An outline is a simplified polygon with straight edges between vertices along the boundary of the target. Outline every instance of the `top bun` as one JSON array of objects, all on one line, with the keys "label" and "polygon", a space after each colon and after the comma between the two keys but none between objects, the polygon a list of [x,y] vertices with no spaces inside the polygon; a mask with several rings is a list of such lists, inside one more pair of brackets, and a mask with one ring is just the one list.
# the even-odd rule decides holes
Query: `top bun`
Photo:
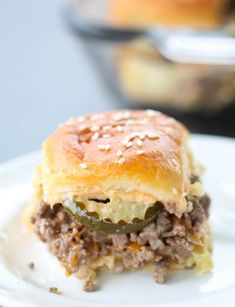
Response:
[{"label": "top bun", "polygon": [[187,209],[187,204],[184,193],[188,193],[190,186],[190,176],[194,171],[192,157],[187,145],[188,133],[185,127],[172,118],[152,110],[142,111],[132,111],[124,110],[93,114],[72,119],[59,127],[57,131],[43,143],[43,162],[41,167],[40,178],[43,194],[43,200],[51,205],[62,202],[68,197],[73,197],[81,199],[88,199],[92,198],[107,199],[114,202],[118,200],[130,203],[152,204],[159,200],[171,212],[180,217]]},{"label": "top bun", "polygon": [[154,24],[172,26],[182,26],[205,27],[210,27],[217,26],[221,21],[226,5],[229,1],[225,0],[143,0],[111,0],[110,14],[113,22],[122,25],[131,25],[146,26]]}]

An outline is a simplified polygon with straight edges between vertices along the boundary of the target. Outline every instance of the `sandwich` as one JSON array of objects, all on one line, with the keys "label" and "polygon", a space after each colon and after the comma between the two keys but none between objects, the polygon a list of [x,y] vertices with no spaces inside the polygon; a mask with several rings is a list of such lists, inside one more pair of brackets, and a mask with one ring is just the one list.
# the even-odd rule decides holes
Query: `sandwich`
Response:
[{"label": "sandwich", "polygon": [[[129,103],[139,107],[148,106],[152,106],[160,108],[163,110],[171,109],[185,112],[210,111],[224,108],[229,104],[234,101],[235,95],[234,85],[235,79],[234,69],[228,69],[225,65],[199,64],[193,63],[183,64],[170,61],[163,56],[156,46],[158,45],[152,38],[143,36],[133,41],[120,45],[115,49],[114,66],[116,70],[119,83],[118,84],[121,93]],[[231,15],[232,7],[228,0],[111,0],[109,6],[109,21],[115,27],[119,27],[127,29],[134,28],[149,28],[150,32],[163,27],[175,30],[178,28],[191,29],[202,31],[206,29],[218,28],[227,24],[226,28],[232,32],[234,16]]]},{"label": "sandwich", "polygon": [[151,0],[112,0],[110,4],[110,14],[112,17],[113,24],[124,26],[149,26],[153,25],[176,26],[184,26],[206,28],[217,27],[223,20],[225,11],[229,2],[228,0]]},{"label": "sandwich", "polygon": [[95,281],[97,274],[101,274],[105,270],[116,272],[147,269],[151,271],[157,284],[166,281],[168,271],[172,269],[194,268],[201,273],[207,273],[212,269],[211,248],[211,234],[208,220],[209,214],[210,199],[203,189],[202,180],[202,167],[196,162],[189,146],[189,133],[184,126],[172,118],[154,110],[120,110],[88,115],[71,119],[62,125],[44,142],[42,163],[38,166],[34,186],[34,196],[31,201],[30,222],[33,230],[41,241],[45,243],[58,260],[68,276],[73,274],[84,281],[84,291],[95,291],[98,287]]},{"label": "sandwich", "polygon": [[163,110],[176,110],[182,112],[214,111],[224,108],[232,102],[235,98],[235,90],[233,85],[235,81],[235,75],[233,69],[229,70],[224,65],[218,66],[207,64],[187,64],[173,63],[163,58],[150,41],[140,39],[121,46],[118,50],[115,65],[121,90],[123,94],[127,99],[129,103],[139,107],[144,106],[157,106]]}]

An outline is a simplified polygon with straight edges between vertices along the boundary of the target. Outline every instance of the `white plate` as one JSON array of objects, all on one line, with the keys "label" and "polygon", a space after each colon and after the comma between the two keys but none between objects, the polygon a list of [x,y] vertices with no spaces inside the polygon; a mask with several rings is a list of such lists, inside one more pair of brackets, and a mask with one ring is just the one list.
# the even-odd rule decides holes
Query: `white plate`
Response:
[{"label": "white plate", "polygon": [[[159,285],[154,282],[150,272],[143,272],[123,273],[114,275],[106,274],[101,279],[101,290],[93,293],[86,293],[81,290],[81,282],[74,277],[65,277],[63,270],[55,259],[47,250],[45,245],[37,240],[35,236],[23,226],[21,218],[23,207],[31,192],[30,183],[35,166],[40,159],[40,154],[33,153],[6,163],[0,166],[0,197],[1,201],[0,210],[0,305],[5,307],[32,306],[57,306],[96,306],[105,305],[110,307],[127,306],[178,306],[183,307],[190,306],[211,306],[218,307],[223,306],[230,307],[235,306],[235,210],[235,141],[225,138],[202,136],[194,136],[192,140],[192,146],[197,158],[207,166],[205,181],[206,188],[213,200],[212,209],[212,222],[214,230],[214,268],[211,274],[204,276],[198,276],[191,270],[170,273],[168,281],[165,285]],[[48,292],[49,287],[57,287],[63,294],[59,295]],[[35,270],[30,270],[27,265],[30,261],[35,263]]]}]

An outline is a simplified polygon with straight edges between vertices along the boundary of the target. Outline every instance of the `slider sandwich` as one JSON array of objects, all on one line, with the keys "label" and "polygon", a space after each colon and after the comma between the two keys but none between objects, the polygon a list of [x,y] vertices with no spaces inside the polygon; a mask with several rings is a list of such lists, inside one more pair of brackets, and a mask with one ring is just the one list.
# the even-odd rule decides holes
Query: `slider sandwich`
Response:
[{"label": "slider sandwich", "polygon": [[195,160],[188,144],[189,134],[185,127],[172,118],[155,111],[131,111],[125,110],[93,114],[72,119],[59,127],[57,131],[43,143],[43,162],[38,168],[34,187],[35,193],[32,203],[31,221],[34,231],[56,257],[68,275],[73,274],[81,279],[85,279],[84,290],[93,291],[97,289],[95,278],[98,272],[105,270],[116,272],[131,270],[151,269],[156,282],[163,283],[166,279],[168,270],[174,269],[193,268],[204,274],[212,269],[210,228],[208,222],[210,199],[204,191],[201,180],[202,168]]}]

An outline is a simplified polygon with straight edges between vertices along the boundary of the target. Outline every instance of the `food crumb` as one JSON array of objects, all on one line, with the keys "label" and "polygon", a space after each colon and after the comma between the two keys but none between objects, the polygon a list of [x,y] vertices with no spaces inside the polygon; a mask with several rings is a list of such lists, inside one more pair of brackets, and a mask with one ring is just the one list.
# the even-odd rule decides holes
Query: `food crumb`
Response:
[{"label": "food crumb", "polygon": [[95,284],[91,281],[90,280],[86,280],[84,283],[83,288],[84,291],[89,292],[94,292],[98,290],[99,289],[99,285]]},{"label": "food crumb", "polygon": [[161,284],[165,282],[166,281],[166,277],[168,272],[169,263],[166,261],[160,260],[162,261],[157,262],[156,265],[155,271],[154,274],[154,278],[157,283]]},{"label": "food crumb", "polygon": [[28,268],[32,270],[36,269],[35,268],[35,264],[32,262],[31,262],[27,264]]},{"label": "food crumb", "polygon": [[62,293],[57,287],[49,287],[49,292],[59,295],[63,294]]}]

